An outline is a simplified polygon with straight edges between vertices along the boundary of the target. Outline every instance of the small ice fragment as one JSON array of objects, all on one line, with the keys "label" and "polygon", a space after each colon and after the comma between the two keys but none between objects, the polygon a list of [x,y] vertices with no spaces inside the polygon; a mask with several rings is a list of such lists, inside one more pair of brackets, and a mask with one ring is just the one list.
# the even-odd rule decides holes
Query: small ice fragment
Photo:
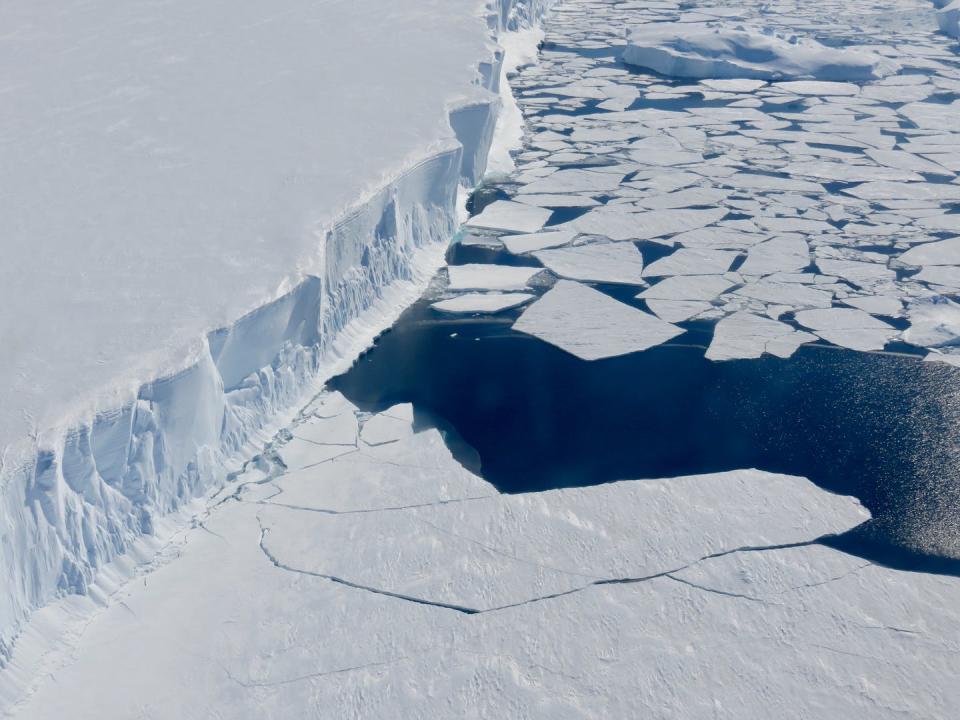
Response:
[{"label": "small ice fragment", "polygon": [[480,214],[468,219],[466,226],[509,232],[530,233],[540,230],[550,217],[551,211],[546,209],[510,201],[499,200],[486,207]]},{"label": "small ice fragment", "polygon": [[544,270],[541,268],[517,267],[483,264],[467,264],[448,267],[450,290],[521,290],[527,288],[530,280]]},{"label": "small ice fragment", "polygon": [[508,236],[503,236],[502,241],[507,250],[514,254],[522,254],[544,249],[563,246],[569,243],[577,236],[577,232],[567,231],[558,231]]},{"label": "small ice fragment", "polygon": [[453,298],[432,303],[431,307],[440,312],[452,314],[481,313],[495,313],[520,306],[528,302],[536,296],[526,293],[469,293]]}]

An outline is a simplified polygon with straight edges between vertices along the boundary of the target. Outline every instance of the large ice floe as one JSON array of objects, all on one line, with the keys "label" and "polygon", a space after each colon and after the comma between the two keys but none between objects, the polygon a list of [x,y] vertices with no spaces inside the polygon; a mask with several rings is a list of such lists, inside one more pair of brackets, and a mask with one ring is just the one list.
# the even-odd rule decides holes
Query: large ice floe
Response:
[{"label": "large ice floe", "polygon": [[548,0],[424,0],[395,12],[380,0],[241,2],[36,2],[13,0],[0,8],[1,103],[0,320],[0,564],[0,664],[9,656],[18,628],[31,610],[64,593],[88,592],[97,570],[132,547],[138,536],[161,531],[162,518],[226,479],[307,391],[362,349],[427,284],[458,224],[458,187],[475,185],[483,173],[498,117],[503,54],[495,38],[542,15]]},{"label": "large ice floe", "polygon": [[960,39],[960,0],[953,0],[953,2],[946,5],[938,11],[937,18],[940,29],[945,33],[953,37]]},{"label": "large ice floe", "polygon": [[771,29],[731,23],[652,23],[633,28],[627,34],[627,46],[623,54],[624,62],[666,75],[685,78],[728,79],[744,78],[773,80],[804,78],[832,81],[873,80],[896,72],[900,67],[892,60],[866,52],[830,48],[814,40],[795,36],[783,37]]},{"label": "large ice floe", "polygon": [[[90,596],[65,599],[39,612],[24,643],[33,650],[55,626],[68,629],[12,712],[14,718],[244,718],[326,716],[365,718],[482,717],[496,718],[759,717],[850,718],[947,717],[960,700],[957,636],[960,579],[891,571],[817,543],[816,539],[854,527],[869,516],[856,500],[822,491],[805,479],[750,470],[505,496],[455,462],[437,430],[413,431],[409,405],[370,417],[336,395],[324,394],[311,403],[271,450],[272,461],[248,469],[168,551],[143,578]],[[332,420],[348,431],[336,448],[302,440]]]}]

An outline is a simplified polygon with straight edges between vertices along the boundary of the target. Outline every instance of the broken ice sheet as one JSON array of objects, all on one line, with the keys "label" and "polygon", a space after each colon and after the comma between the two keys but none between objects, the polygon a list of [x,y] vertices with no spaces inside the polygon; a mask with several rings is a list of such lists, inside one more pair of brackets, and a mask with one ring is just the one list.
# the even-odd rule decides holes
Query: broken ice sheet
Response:
[{"label": "broken ice sheet", "polygon": [[344,445],[355,446],[359,429],[356,417],[353,412],[344,412],[335,416],[326,418],[310,417],[303,422],[292,427],[291,432],[294,437],[321,445]]},{"label": "broken ice sheet", "polygon": [[765,353],[772,354],[782,358],[790,357],[802,344],[815,341],[817,337],[809,333],[798,331],[785,323],[744,311],[740,311],[721,319],[716,325],[711,343],[706,352],[706,358],[713,360],[750,359],[758,358]]},{"label": "broken ice sheet", "polygon": [[533,254],[542,264],[558,276],[574,280],[633,285],[646,285],[642,278],[643,264],[642,255],[633,243],[624,243],[596,243],[572,247],[540,251]]},{"label": "broken ice sheet", "polygon": [[602,207],[590,211],[581,217],[557,227],[572,230],[580,233],[603,236],[616,240],[646,240],[691,230],[711,225],[727,215],[727,209],[701,209],[654,210],[647,212],[632,212],[611,207]]},{"label": "broken ice sheet", "polygon": [[530,280],[544,270],[542,268],[516,267],[488,264],[468,264],[448,266],[449,281],[448,290],[521,290],[527,288]]},{"label": "broken ice sheet", "polygon": [[486,313],[495,313],[520,306],[532,300],[535,296],[527,293],[468,293],[457,297],[436,302],[430,306],[440,312],[451,314]]},{"label": "broken ice sheet", "polygon": [[766,275],[778,272],[790,272],[805,269],[810,263],[809,247],[805,239],[799,235],[784,235],[756,245],[749,249],[746,259],[738,271],[744,275]]},{"label": "broken ice sheet", "polygon": [[528,308],[514,324],[513,329],[534,336],[584,360],[594,360],[637,352],[659,345],[684,332],[684,330],[640,310],[627,305],[589,287],[573,281],[561,280],[539,300]]},{"label": "broken ice sheet", "polygon": [[548,195],[578,192],[591,192],[599,194],[611,191],[618,187],[623,176],[615,174],[578,169],[565,169],[556,172],[546,177],[527,184],[519,190],[519,194],[544,194]]},{"label": "broken ice sheet", "polygon": [[547,209],[505,200],[499,200],[486,207],[480,214],[469,219],[465,225],[472,227],[509,232],[530,233],[540,230],[549,219],[552,213]]},{"label": "broken ice sheet", "polygon": [[786,306],[793,308],[829,308],[832,304],[833,296],[831,292],[817,289],[798,283],[784,283],[766,280],[747,284],[735,291],[737,295],[771,304]]},{"label": "broken ice sheet", "polygon": [[577,232],[569,231],[555,231],[507,236],[502,237],[503,244],[510,253],[517,254],[522,254],[544,249],[562,246],[568,244],[577,236]]},{"label": "broken ice sheet", "polygon": [[795,318],[798,323],[811,330],[820,337],[838,346],[861,351],[880,350],[899,333],[897,329],[859,309],[853,308],[832,308],[824,309],[805,310],[796,313]]},{"label": "broken ice sheet", "polygon": [[677,275],[664,278],[636,296],[647,301],[654,300],[692,300],[709,302],[734,285],[721,275]]},{"label": "broken ice sheet", "polygon": [[370,418],[364,422],[360,434],[360,439],[367,445],[374,446],[397,442],[413,433],[413,404],[406,403],[394,406],[385,411]]},{"label": "broken ice sheet", "polygon": [[937,296],[931,298],[914,301],[908,305],[908,315],[911,326],[902,334],[905,341],[920,347],[936,348],[960,344],[960,305],[945,297]]},{"label": "broken ice sheet", "polygon": [[643,273],[644,277],[656,277],[680,275],[715,275],[724,273],[730,268],[739,253],[735,251],[714,250],[690,248],[680,248],[669,255],[659,259],[648,266]]},{"label": "broken ice sheet", "polygon": [[683,322],[712,308],[711,304],[707,302],[694,300],[670,300],[646,299],[646,305],[659,318],[671,323]]},{"label": "broken ice sheet", "polygon": [[913,266],[960,265],[960,236],[943,240],[915,245],[898,257],[898,261],[903,264]]}]

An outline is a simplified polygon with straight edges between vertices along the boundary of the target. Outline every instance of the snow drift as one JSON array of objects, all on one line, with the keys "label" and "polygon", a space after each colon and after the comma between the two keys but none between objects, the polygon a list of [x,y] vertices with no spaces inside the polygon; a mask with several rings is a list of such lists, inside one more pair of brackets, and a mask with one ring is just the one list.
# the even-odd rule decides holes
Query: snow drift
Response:
[{"label": "snow drift", "polygon": [[834,81],[863,81],[877,79],[898,71],[899,67],[892,61],[870,53],[829,48],[813,40],[792,36],[788,38],[778,35],[771,30],[754,26],[705,23],[653,23],[634,28],[627,35],[628,44],[623,55],[624,62],[670,76],[701,79],[742,78],[771,80],[784,79],[812,79]]},{"label": "snow drift", "polygon": [[0,84],[8,95],[0,110],[6,150],[0,185],[6,206],[0,224],[6,255],[0,273],[0,532],[5,541],[0,555],[0,665],[29,612],[59,595],[86,592],[98,569],[125,552],[163,516],[227,480],[282,415],[339,364],[347,363],[427,282],[457,226],[457,189],[482,177],[496,122],[502,53],[494,43],[499,32],[527,25],[543,13],[550,0],[425,0],[400,13],[385,13],[382,0],[347,3],[216,1],[199,5],[179,0],[157,9],[152,1],[33,4],[20,0],[0,7],[0,23],[9,30],[0,42]]}]

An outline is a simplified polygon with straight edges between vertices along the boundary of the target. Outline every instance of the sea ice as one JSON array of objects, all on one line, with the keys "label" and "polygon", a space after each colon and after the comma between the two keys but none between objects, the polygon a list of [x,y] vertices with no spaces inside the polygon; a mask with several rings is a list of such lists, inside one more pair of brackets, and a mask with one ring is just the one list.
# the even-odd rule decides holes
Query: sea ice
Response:
[{"label": "sea ice", "polygon": [[562,246],[568,244],[577,236],[577,232],[567,231],[540,232],[539,233],[505,236],[500,239],[508,251],[514,254],[523,254],[538,250]]},{"label": "sea ice", "polygon": [[779,236],[751,247],[748,251],[746,259],[739,269],[743,275],[766,275],[778,272],[791,272],[805,269],[810,263],[809,247],[805,239],[798,235]]},{"label": "sea ice", "polygon": [[750,313],[741,311],[723,318],[716,325],[713,338],[706,352],[706,358],[718,361],[725,360],[758,358],[766,352],[784,358],[793,354],[800,345],[817,340],[815,336],[809,333],[798,331],[782,322]]},{"label": "sea ice", "polygon": [[394,406],[389,409],[370,418],[364,422],[360,434],[360,438],[366,445],[375,446],[399,441],[412,433],[413,413],[413,406],[409,403]]},{"label": "sea ice", "polygon": [[758,282],[747,284],[735,291],[737,295],[761,301],[768,304],[787,306],[795,309],[800,308],[831,308],[833,298],[832,293],[822,290],[816,289],[800,283],[786,283],[769,280],[762,280]]},{"label": "sea ice", "polygon": [[559,227],[571,229],[581,233],[604,236],[616,240],[646,240],[691,230],[711,225],[727,215],[726,209],[691,209],[657,210],[645,212],[632,212],[618,209],[614,207],[602,207],[590,211],[584,215]]},{"label": "sea ice", "polygon": [[960,305],[943,296],[935,296],[931,298],[916,300],[908,304],[907,310],[910,326],[903,334],[904,340],[917,346],[931,348],[960,345]]},{"label": "sea ice", "polygon": [[556,194],[580,192],[588,192],[596,194],[604,194],[617,188],[622,178],[615,174],[579,169],[562,169],[544,178],[530,182],[520,189],[520,194]]},{"label": "sea ice", "polygon": [[637,352],[663,343],[685,331],[647,313],[620,302],[598,291],[576,282],[561,279],[554,287],[525,311],[513,326],[515,330],[529,334],[556,346],[584,360],[594,360]]},{"label": "sea ice", "polygon": [[900,67],[892,61],[869,53],[829,48],[811,39],[787,39],[762,28],[744,25],[697,23],[693,22],[671,23],[658,22],[640,26],[629,31],[623,59],[627,64],[648,68],[667,76],[711,79],[734,78],[776,79],[787,78],[814,78],[827,81],[866,80],[878,79],[897,71]]},{"label": "sea ice", "polygon": [[673,275],[665,278],[640,293],[637,297],[647,300],[693,300],[709,302],[734,285],[721,275]]},{"label": "sea ice", "polygon": [[486,207],[480,214],[473,217],[467,221],[466,226],[507,232],[524,233],[532,233],[540,230],[550,217],[551,211],[546,209],[510,201],[499,200]]},{"label": "sea ice", "polygon": [[824,309],[803,310],[794,315],[799,324],[810,329],[820,337],[838,346],[863,351],[880,350],[899,333],[895,328],[859,309],[853,308],[832,308]]},{"label": "sea ice", "polygon": [[647,266],[643,273],[644,277],[658,277],[680,275],[715,275],[724,273],[730,268],[739,253],[732,251],[715,250],[691,248],[680,248],[669,255],[659,259]]},{"label": "sea ice", "polygon": [[526,293],[468,293],[457,297],[436,302],[430,306],[440,312],[452,314],[483,313],[495,313],[520,306],[530,301],[536,296]]},{"label": "sea ice", "polygon": [[960,236],[916,245],[899,256],[897,260],[905,265],[918,266],[960,265]]},{"label": "sea ice", "polygon": [[642,278],[643,262],[641,252],[631,243],[618,243],[595,243],[564,248],[539,251],[533,254],[542,264],[558,276],[574,280],[607,283],[617,283],[631,285],[646,285]]},{"label": "sea ice", "polygon": [[487,264],[469,264],[448,266],[449,279],[448,290],[522,290],[528,287],[529,280],[542,271],[542,268],[516,267]]}]

